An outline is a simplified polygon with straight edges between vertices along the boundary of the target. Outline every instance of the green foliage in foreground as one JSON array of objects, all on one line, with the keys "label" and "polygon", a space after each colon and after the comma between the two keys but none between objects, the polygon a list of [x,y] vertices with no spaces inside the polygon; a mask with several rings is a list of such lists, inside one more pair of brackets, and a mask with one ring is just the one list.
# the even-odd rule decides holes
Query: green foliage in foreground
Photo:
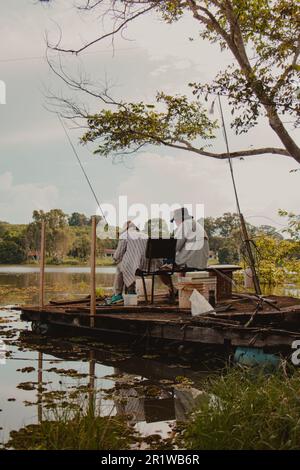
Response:
[{"label": "green foliage in foreground", "polygon": [[229,371],[225,376],[212,379],[207,385],[207,391],[216,396],[219,400],[212,400],[198,408],[182,433],[180,447],[191,449],[211,450],[224,449],[258,450],[265,449],[276,449],[283,450],[300,449],[300,374],[297,370],[291,377],[287,377],[282,371],[274,375],[266,375],[262,372],[256,373],[252,370],[245,370],[238,368]]},{"label": "green foliage in foreground", "polygon": [[17,431],[12,431],[10,440],[5,447],[17,450],[117,450],[123,450],[129,448],[131,441],[131,431],[122,419],[115,417],[95,417],[89,413],[85,415],[77,411],[70,421],[68,415],[61,416],[57,421],[44,421],[40,424],[31,424]]}]

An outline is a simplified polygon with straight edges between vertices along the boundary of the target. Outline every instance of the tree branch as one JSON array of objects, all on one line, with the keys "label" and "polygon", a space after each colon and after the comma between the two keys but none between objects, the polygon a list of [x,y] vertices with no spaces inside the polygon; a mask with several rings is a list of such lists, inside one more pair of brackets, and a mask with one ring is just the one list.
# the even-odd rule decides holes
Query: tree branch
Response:
[{"label": "tree branch", "polygon": [[175,148],[189,151],[195,153],[199,155],[205,156],[221,160],[225,160],[229,158],[239,158],[253,156],[263,155],[268,154],[272,154],[286,156],[291,157],[289,153],[283,148],[267,147],[255,149],[243,150],[227,153],[228,152],[220,153],[215,153],[206,151],[200,148],[199,149],[191,145],[189,142],[181,140],[184,145],[179,145],[162,141],[161,142],[163,145]]},{"label": "tree branch", "polygon": [[140,16],[147,13],[152,10],[157,6],[155,5],[151,5],[151,6],[140,11],[127,18],[118,26],[108,33],[105,34],[97,38],[78,49],[67,49],[61,48],[57,45],[55,46],[51,46],[48,42],[47,47],[48,45],[49,49],[54,50],[58,52],[71,53],[76,55],[80,53],[91,46],[108,37],[114,37],[115,34],[119,32],[130,22],[134,20]]}]

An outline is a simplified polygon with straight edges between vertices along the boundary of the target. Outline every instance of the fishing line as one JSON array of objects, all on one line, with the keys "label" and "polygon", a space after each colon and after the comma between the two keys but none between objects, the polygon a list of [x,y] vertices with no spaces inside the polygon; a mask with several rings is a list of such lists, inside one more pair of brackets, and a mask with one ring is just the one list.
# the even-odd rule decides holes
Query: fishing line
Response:
[{"label": "fishing line", "polygon": [[[221,117],[223,134],[225,142],[232,182],[234,190],[235,197],[240,223],[240,228],[241,238],[245,247],[245,251],[244,256],[248,262],[250,266],[252,272],[255,291],[258,296],[261,295],[261,290],[258,276],[256,271],[256,267],[258,264],[258,257],[257,248],[254,242],[249,237],[247,229],[244,218],[241,211],[237,188],[231,157],[230,152],[228,139],[222,105],[220,96],[218,93],[218,101],[220,112]],[[252,248],[254,248],[254,255]]]},{"label": "fishing line", "polygon": [[228,138],[226,129],[225,122],[221,100],[219,93],[218,95],[218,100],[221,118],[222,122],[222,126],[223,134],[226,146],[226,148],[228,159],[230,169],[231,177],[233,185],[235,196],[237,207],[237,209],[240,216],[241,212],[239,200],[237,189],[236,182],[234,174],[232,162],[231,158],[230,153]]},{"label": "fishing line", "polygon": [[67,138],[75,156],[78,162],[83,173],[92,193],[95,200],[99,208],[106,223],[107,225],[108,223],[97,196],[94,190],[90,180],[83,166],[75,147],[73,144],[69,135],[62,119],[60,115],[58,113],[57,115],[59,120],[61,124],[65,134]]}]

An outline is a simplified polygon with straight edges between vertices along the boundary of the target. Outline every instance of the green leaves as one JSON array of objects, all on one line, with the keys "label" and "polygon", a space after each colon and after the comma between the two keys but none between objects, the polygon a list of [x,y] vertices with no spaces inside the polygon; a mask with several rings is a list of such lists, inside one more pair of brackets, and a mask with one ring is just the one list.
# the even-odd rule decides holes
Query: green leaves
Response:
[{"label": "green leaves", "polygon": [[259,116],[266,115],[264,108],[270,106],[279,114],[287,114],[295,119],[295,126],[299,124],[300,107],[299,100],[295,98],[297,78],[299,74],[297,60],[299,56],[300,38],[299,34],[300,20],[300,0],[232,0],[228,2],[220,2],[217,6],[215,0],[193,2],[197,5],[194,16],[204,28],[200,30],[200,37],[214,43],[218,43],[222,49],[230,49],[236,62],[218,74],[213,82],[209,84],[193,84],[195,95],[214,93],[228,96],[229,103],[235,116],[231,124],[237,133],[246,132],[257,124]]},{"label": "green leaves", "polygon": [[[294,241],[295,240],[300,241],[300,215],[297,215],[292,212],[288,212],[280,209],[278,212],[281,217],[286,217],[288,221],[287,226],[284,230],[284,232],[288,233]],[[300,252],[300,246],[299,248],[299,254]]]},{"label": "green leaves", "polygon": [[182,95],[171,96],[161,92],[156,95],[156,106],[142,102],[134,103],[122,103],[117,105],[116,111],[108,110],[102,110],[97,114],[88,116],[89,131],[85,133],[81,140],[84,143],[97,141],[98,146],[94,152],[104,156],[120,152],[124,153],[136,150],[147,144],[158,145],[174,145],[186,140],[191,142],[199,138],[206,140],[214,138],[214,131],[217,127],[216,122],[209,119],[206,112],[198,100],[190,102],[186,96]]}]

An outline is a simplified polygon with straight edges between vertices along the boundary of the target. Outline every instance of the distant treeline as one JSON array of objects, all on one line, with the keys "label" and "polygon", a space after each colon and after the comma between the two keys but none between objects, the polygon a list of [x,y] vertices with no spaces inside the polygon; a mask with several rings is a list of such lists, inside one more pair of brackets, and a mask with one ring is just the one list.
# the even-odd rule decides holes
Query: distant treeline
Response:
[{"label": "distant treeline", "polygon": [[[39,258],[41,221],[45,220],[47,228],[46,233],[46,248],[47,264],[79,264],[87,261],[90,254],[90,232],[91,218],[77,212],[67,215],[60,209],[53,209],[48,212],[38,211],[33,211],[32,222],[26,225],[9,224],[8,222],[0,222],[0,264],[15,264],[33,262],[37,262]],[[288,240],[271,225],[255,226],[247,223],[249,235],[256,247],[255,252],[262,277],[266,282],[281,282],[287,272],[298,274],[300,270],[300,217],[294,214],[280,210],[279,214],[287,219],[286,228],[280,231],[289,235]],[[244,244],[241,237],[240,224],[238,215],[233,213],[225,213],[217,218],[207,217],[204,222],[210,245],[210,261],[223,264],[236,263],[243,265],[248,265],[245,256]],[[117,244],[117,240],[111,239],[97,239],[97,252],[98,262],[112,264],[112,254]],[[160,219],[153,219],[149,228],[149,222],[145,225],[144,230],[154,232],[165,233],[168,229],[166,222]]]},{"label": "distant treeline", "polygon": [[[30,262],[37,262],[39,258],[40,246],[40,233],[42,220],[46,221],[46,252],[47,262],[51,264],[72,263],[84,262],[89,258],[90,250],[90,232],[91,218],[87,217],[83,214],[75,212],[70,215],[65,214],[61,209],[54,209],[47,212],[34,210],[31,223],[23,225],[10,224],[6,222],[0,222],[0,264],[16,264]],[[114,249],[116,246],[116,240],[101,240],[97,239],[97,253],[98,257],[102,257],[106,249]]]}]

